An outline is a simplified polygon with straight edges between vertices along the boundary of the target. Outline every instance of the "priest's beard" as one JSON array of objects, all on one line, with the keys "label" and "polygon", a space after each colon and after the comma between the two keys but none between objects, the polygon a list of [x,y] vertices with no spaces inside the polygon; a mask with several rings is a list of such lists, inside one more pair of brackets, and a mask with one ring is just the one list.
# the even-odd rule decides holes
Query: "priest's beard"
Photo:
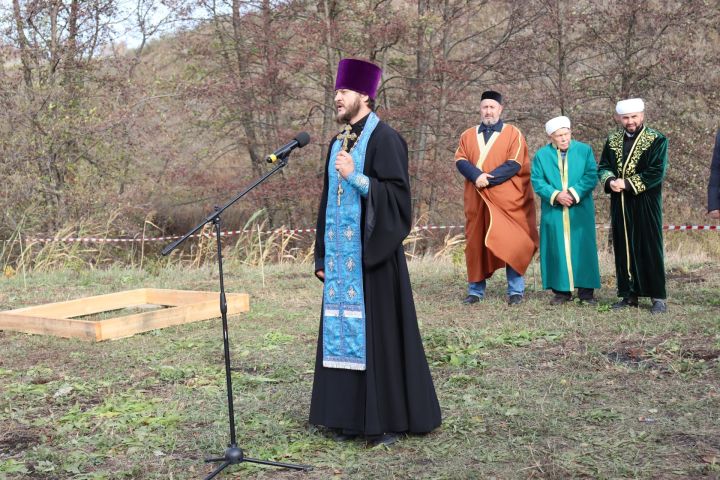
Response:
[{"label": "priest's beard", "polygon": [[348,124],[359,112],[361,108],[361,99],[358,97],[356,97],[352,104],[343,106],[345,107],[345,112],[341,114],[339,112],[336,117],[336,122],[340,124]]}]

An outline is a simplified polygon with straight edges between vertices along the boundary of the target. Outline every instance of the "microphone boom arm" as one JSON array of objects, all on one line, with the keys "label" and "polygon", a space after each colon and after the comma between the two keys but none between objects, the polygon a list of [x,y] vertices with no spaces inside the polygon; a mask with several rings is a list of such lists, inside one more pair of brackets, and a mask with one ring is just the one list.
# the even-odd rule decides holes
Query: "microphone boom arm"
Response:
[{"label": "microphone boom arm", "polygon": [[161,253],[163,256],[167,256],[181,244],[207,224],[212,223],[228,208],[271,176],[286,166],[288,162],[287,161],[290,151],[277,157],[277,162],[275,167],[253,183],[248,187],[227,203],[221,207],[216,206],[214,212],[206,217],[206,218],[180,238],[164,248]]}]

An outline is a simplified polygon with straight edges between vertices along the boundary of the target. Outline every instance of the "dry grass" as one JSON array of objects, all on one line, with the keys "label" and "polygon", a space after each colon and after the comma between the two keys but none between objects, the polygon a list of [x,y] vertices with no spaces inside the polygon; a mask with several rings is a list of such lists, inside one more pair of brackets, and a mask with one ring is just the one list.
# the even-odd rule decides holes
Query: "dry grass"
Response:
[{"label": "dry grass", "polygon": [[[149,241],[150,236],[161,234],[158,227],[147,217],[142,232],[134,242],[114,243],[101,241],[123,236],[113,230],[116,214],[102,224],[89,222],[66,226],[49,241],[34,239],[19,228],[6,240],[1,243],[0,262],[6,275],[12,275],[16,272],[45,272],[68,269],[105,268],[111,265],[121,265],[154,271],[174,265],[196,267],[215,263],[217,246],[213,226],[208,224],[194,237],[187,241],[166,258],[159,257],[159,250],[171,241]],[[271,264],[305,264],[313,261],[314,234],[292,232],[284,228],[270,229],[263,211],[258,211],[245,223],[237,236],[223,236],[225,258],[249,266],[263,266]],[[451,260],[454,265],[463,266],[465,239],[462,232],[447,231],[442,238],[437,232],[421,229],[425,219],[419,219],[404,243],[407,259],[431,258]],[[700,264],[720,258],[720,234],[716,231],[671,231],[665,233],[666,261],[678,260],[686,266]],[[607,231],[598,229],[599,259],[606,266],[612,265],[612,255],[607,243]],[[74,238],[94,238],[100,241],[86,242],[70,241]]]},{"label": "dry grass", "polygon": [[[227,291],[250,293],[251,311],[229,321],[239,443],[251,457],[315,465],[313,472],[297,473],[247,465],[230,467],[222,478],[293,479],[337,479],[616,478],[716,478],[720,471],[720,360],[720,269],[714,261],[698,264],[702,251],[689,257],[670,252],[667,262],[671,312],[660,318],[649,314],[647,301],[636,311],[611,312],[607,305],[615,299],[612,257],[604,250],[600,256],[603,284],[597,309],[575,304],[551,308],[548,293],[533,288],[529,280],[526,302],[514,309],[505,303],[503,272],[490,279],[486,301],[471,307],[460,304],[465,288],[463,264],[454,264],[452,253],[438,260],[425,255],[409,263],[419,323],[443,413],[443,427],[425,437],[408,437],[390,449],[368,450],[362,442],[336,443],[307,422],[322,285],[313,279],[311,265],[294,262],[250,266],[234,258],[225,270]],[[0,331],[0,479],[197,479],[210,472],[201,457],[222,452],[228,442],[220,322],[214,319],[98,344]],[[26,286],[19,278],[0,279],[0,310],[138,287],[179,288],[216,291],[218,277],[213,264],[190,267],[190,258],[156,270],[120,267],[28,273]]]}]

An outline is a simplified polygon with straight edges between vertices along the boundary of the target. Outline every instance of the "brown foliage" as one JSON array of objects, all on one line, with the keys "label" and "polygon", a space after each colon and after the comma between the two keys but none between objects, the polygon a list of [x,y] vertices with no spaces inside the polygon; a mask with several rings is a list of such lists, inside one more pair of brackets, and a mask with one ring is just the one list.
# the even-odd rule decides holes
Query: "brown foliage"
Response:
[{"label": "brown foliage", "polygon": [[384,76],[378,99],[379,115],[403,134],[409,143],[415,215],[432,223],[461,222],[461,180],[451,160],[460,131],[476,123],[478,96],[486,87],[501,90],[508,100],[504,117],[525,132],[532,152],[546,141],[542,126],[548,118],[563,113],[573,118],[576,137],[599,150],[612,122],[613,103],[621,97],[640,96],[646,99],[648,123],[669,135],[671,166],[667,181],[666,219],[673,222],[701,221],[713,129],[717,127],[720,13],[718,1],[659,2],[654,0],[604,2],[553,0],[508,1],[416,0],[174,1],[170,18],[180,21],[172,35],[152,41],[161,31],[150,13],[158,2],[142,0],[131,17],[142,35],[139,48],[123,52],[115,46],[112,26],[120,19],[119,3],[50,0],[15,1],[0,14],[3,31],[0,77],[0,172],[6,180],[0,190],[0,237],[14,231],[24,214],[26,229],[50,233],[87,216],[103,220],[118,210],[117,232],[137,233],[148,216],[170,230],[179,231],[194,225],[207,211],[268,170],[262,157],[304,129],[311,134],[312,144],[292,154],[290,165],[229,212],[225,224],[237,227],[259,209],[265,209],[269,225],[313,226],[327,145],[337,127],[333,119],[333,79],[337,61],[344,56],[368,58],[383,66]]}]

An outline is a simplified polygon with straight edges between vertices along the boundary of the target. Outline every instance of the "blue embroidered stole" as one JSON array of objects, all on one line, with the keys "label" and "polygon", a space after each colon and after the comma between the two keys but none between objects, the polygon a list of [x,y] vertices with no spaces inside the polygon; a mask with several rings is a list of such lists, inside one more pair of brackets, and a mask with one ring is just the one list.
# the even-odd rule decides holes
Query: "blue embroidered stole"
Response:
[{"label": "blue embroidered stole", "polygon": [[[323,367],[357,370],[366,370],[366,329],[363,285],[361,227],[361,196],[359,191],[336,173],[334,166],[336,157],[342,146],[340,140],[336,139],[332,144],[328,168],[329,176],[324,238],[325,242],[325,277],[323,299]],[[351,151],[355,172],[363,172],[366,151],[369,139],[380,119],[374,113],[370,113],[364,128]],[[337,196],[339,181],[342,188],[342,194]]]}]

